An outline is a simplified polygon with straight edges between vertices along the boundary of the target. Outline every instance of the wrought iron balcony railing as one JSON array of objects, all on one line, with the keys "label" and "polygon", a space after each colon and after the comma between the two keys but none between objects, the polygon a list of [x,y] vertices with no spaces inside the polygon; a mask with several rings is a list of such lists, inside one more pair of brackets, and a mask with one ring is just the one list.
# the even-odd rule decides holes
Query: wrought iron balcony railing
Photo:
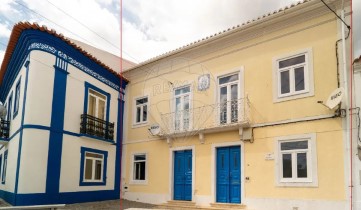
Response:
[{"label": "wrought iron balcony railing", "polygon": [[162,135],[169,135],[186,132],[194,132],[232,126],[235,127],[248,124],[250,120],[249,117],[249,103],[248,98],[243,98],[241,99],[233,100],[215,104],[207,105],[165,114],[161,114],[162,128]]},{"label": "wrought iron balcony railing", "polygon": [[10,126],[10,121],[2,120],[0,118],[0,138],[9,138]]},{"label": "wrought iron balcony railing", "polygon": [[108,141],[114,141],[114,123],[111,123],[100,119],[90,115],[84,114],[81,115],[80,133],[96,137],[107,140]]}]

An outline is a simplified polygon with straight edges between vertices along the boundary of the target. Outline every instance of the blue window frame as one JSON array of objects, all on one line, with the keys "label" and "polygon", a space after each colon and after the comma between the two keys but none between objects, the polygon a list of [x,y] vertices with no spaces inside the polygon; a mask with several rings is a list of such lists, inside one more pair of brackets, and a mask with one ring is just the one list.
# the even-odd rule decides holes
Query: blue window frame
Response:
[{"label": "blue window frame", "polygon": [[14,114],[13,118],[15,118],[17,116],[19,108],[20,94],[20,90],[21,78],[20,78],[17,83],[16,85],[15,94],[14,109]]},{"label": "blue window frame", "polygon": [[[111,95],[103,90],[87,82],[85,82],[85,91],[84,110],[84,114],[90,114],[89,110],[89,104],[93,99],[89,97],[92,97],[92,92],[94,91],[101,94],[101,95],[105,96],[106,103],[105,106],[105,119],[101,119],[109,122],[109,118],[110,104]],[[95,117],[99,118],[100,115],[97,110],[96,112],[98,113]],[[99,100],[99,101],[104,99],[105,98]],[[94,100],[96,100],[95,98]]]},{"label": "blue window frame", "polygon": [[89,186],[106,185],[106,181],[107,161],[108,153],[109,152],[96,149],[81,147],[80,181],[79,184],[81,186]]},{"label": "blue window frame", "polygon": [[7,120],[10,121],[11,121],[12,117],[11,110],[12,112],[12,97],[13,93],[11,91],[8,102],[8,107]]},{"label": "blue window frame", "polygon": [[1,178],[1,173],[2,169],[1,171],[2,167],[1,168],[2,164],[2,153],[0,156],[0,176]]},{"label": "blue window frame", "polygon": [[8,150],[7,149],[4,153],[4,160],[2,173],[1,182],[3,184],[5,184],[6,179],[6,175],[7,163]]}]

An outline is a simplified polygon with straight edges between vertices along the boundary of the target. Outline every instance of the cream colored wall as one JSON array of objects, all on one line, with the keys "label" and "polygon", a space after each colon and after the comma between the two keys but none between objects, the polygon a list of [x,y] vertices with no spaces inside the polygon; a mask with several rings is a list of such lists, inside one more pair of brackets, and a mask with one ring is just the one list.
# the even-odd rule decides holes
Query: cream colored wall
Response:
[{"label": "cream colored wall", "polygon": [[[334,113],[316,102],[325,99],[337,86],[335,49],[336,33],[336,21],[331,14],[292,26],[274,33],[265,33],[260,37],[212,52],[212,44],[198,50],[203,53],[184,53],[177,56],[193,62],[193,68],[200,65],[210,72],[213,78],[223,73],[244,68],[244,93],[248,96],[251,106],[251,125],[305,117],[333,114]],[[244,183],[246,198],[324,199],[342,201],[346,199],[345,191],[344,162],[341,120],[337,118],[331,119],[259,128],[254,128],[254,143],[246,143],[244,147],[244,176],[250,177],[250,181]],[[160,140],[149,136],[148,127],[152,122],[159,122],[159,112],[165,113],[170,111],[170,100],[173,91],[166,89],[160,94],[154,94],[154,86],[159,84],[164,85],[167,80],[189,82],[196,81],[198,75],[187,74],[183,72],[188,68],[184,62],[173,59],[174,63],[170,64],[173,58],[167,58],[155,64],[150,64],[135,71],[133,76],[128,72],[128,76],[131,81],[127,88],[127,102],[125,120],[126,127],[124,142],[126,148],[123,163],[123,177],[129,192],[141,193],[170,194],[170,172],[169,147],[164,139]],[[275,160],[265,160],[265,153],[274,153],[275,137],[295,134],[316,133],[318,172],[318,187],[277,187],[275,180]],[[311,47],[313,55],[314,96],[276,103],[273,102],[273,67],[272,60],[278,56],[295,52]],[[211,196],[212,150],[212,144],[226,142],[239,141],[238,130],[219,133],[206,134],[205,144],[201,144],[197,136],[189,138],[185,141],[176,140],[172,147],[195,145],[196,154],[195,159],[196,167],[194,196]],[[131,154],[137,152],[147,152],[148,166],[148,183],[144,185],[129,184],[131,164]],[[134,111],[133,98],[148,94],[151,106],[151,115],[147,125],[134,128],[132,115]],[[215,78],[207,94],[194,95],[197,100],[207,104],[216,103]],[[177,73],[163,73],[172,70]],[[155,106],[164,100],[164,104]],[[148,72],[152,70],[154,77]]]}]

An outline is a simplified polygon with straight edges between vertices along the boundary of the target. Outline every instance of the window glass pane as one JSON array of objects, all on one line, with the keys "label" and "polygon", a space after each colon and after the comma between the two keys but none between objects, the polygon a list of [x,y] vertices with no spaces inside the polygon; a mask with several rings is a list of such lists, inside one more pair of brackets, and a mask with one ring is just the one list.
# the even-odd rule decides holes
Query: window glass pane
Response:
[{"label": "window glass pane", "polygon": [[95,180],[101,180],[102,168],[102,161],[98,160],[96,160],[95,165]]},{"label": "window glass pane", "polygon": [[98,92],[91,89],[89,89],[89,93],[90,93],[96,96],[97,97],[102,98],[100,99],[106,100],[106,96],[102,94],[101,94]]},{"label": "window glass pane", "polygon": [[89,157],[98,158],[102,159],[103,157],[101,154],[91,153],[86,152],[86,157]]},{"label": "window glass pane", "polygon": [[284,71],[280,73],[281,75],[281,94],[288,93],[290,92],[290,84],[289,71]]},{"label": "window glass pane", "polygon": [[134,173],[134,178],[135,180],[139,180],[140,178],[140,164],[138,163],[134,163],[135,168]]},{"label": "window glass pane", "polygon": [[147,160],[146,159],[145,155],[135,155],[134,158],[135,161],[143,160]]},{"label": "window glass pane", "polygon": [[138,105],[143,104],[148,102],[148,98],[146,97],[141,99],[136,100],[136,105]]},{"label": "window glass pane", "polygon": [[93,172],[92,166],[93,168],[92,162],[94,162],[90,159],[86,159],[85,162],[85,179],[87,180],[92,179],[92,170]]},{"label": "window glass pane", "polygon": [[96,106],[96,98],[94,96],[90,95],[89,94],[88,101],[88,114],[92,116],[96,117],[95,114],[96,110],[95,112]]},{"label": "window glass pane", "polygon": [[98,114],[97,118],[104,120],[105,120],[105,101],[101,100],[99,100],[98,105]]},{"label": "window glass pane", "polygon": [[231,100],[237,100],[238,98],[238,86],[236,83],[235,85],[231,85]]},{"label": "window glass pane", "polygon": [[295,91],[305,90],[303,89],[305,89],[304,72],[304,67],[294,68],[295,74]]},{"label": "window glass pane", "polygon": [[136,117],[136,122],[140,122],[141,108],[142,107],[137,107],[136,110],[137,108]]},{"label": "window glass pane", "polygon": [[190,86],[185,87],[181,88],[175,90],[175,95],[177,95],[186,93],[190,92]]},{"label": "window glass pane", "polygon": [[184,96],[184,105],[183,106],[184,110],[188,110],[190,108],[189,99],[189,95],[185,95],[187,96]]},{"label": "window glass pane", "polygon": [[238,74],[234,74],[232,75],[220,78],[219,79],[219,84],[223,84],[235,81],[239,80],[238,79]]},{"label": "window glass pane", "polygon": [[292,178],[292,163],[291,154],[282,154],[283,173],[283,178]]},{"label": "window glass pane", "polygon": [[298,153],[297,156],[297,177],[300,178],[307,178],[307,154],[305,153]]},{"label": "window glass pane", "polygon": [[147,105],[144,105],[143,108],[143,119],[141,120],[146,121],[147,121]]},{"label": "window glass pane", "polygon": [[220,123],[226,123],[227,121],[227,87],[224,87],[220,88]]},{"label": "window glass pane", "polygon": [[279,68],[282,68],[298,64],[306,62],[305,61],[305,55],[300,55],[302,56],[299,56],[288,59],[280,61],[279,62]]},{"label": "window glass pane", "polygon": [[308,141],[296,141],[292,142],[287,142],[281,143],[281,150],[286,150],[303,149],[308,149]]},{"label": "window glass pane", "polygon": [[140,165],[140,180],[145,180],[145,162],[141,162],[139,163]]}]

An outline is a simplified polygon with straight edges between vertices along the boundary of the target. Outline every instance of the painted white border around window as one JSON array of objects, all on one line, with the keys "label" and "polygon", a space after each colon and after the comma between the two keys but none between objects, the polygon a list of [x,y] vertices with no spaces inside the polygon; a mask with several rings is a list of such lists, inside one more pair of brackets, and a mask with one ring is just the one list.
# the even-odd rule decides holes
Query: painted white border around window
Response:
[{"label": "painted white border around window", "polygon": [[[149,121],[150,105],[150,99],[149,95],[142,95],[144,96],[139,96],[133,97],[131,110],[132,122],[132,128],[135,128],[147,126]],[[146,121],[138,122],[137,124],[136,119],[136,111],[137,113],[136,105],[136,101],[143,98],[147,98],[148,99],[147,106],[147,119]]]},{"label": "painted white border around window", "polygon": [[[146,152],[132,152],[130,156],[131,160],[130,161],[131,165],[130,166],[130,171],[129,184],[140,185],[147,185],[148,183],[148,166],[149,162],[148,157],[148,153]],[[145,180],[134,180],[134,157],[137,155],[145,155]]]},{"label": "painted white border around window", "polygon": [[[276,186],[283,187],[318,187],[318,174],[317,157],[316,138],[316,134],[314,133],[310,133],[306,134],[302,134],[285,136],[276,137],[275,140],[274,148],[275,160],[275,180]],[[309,144],[308,143],[310,153],[311,155],[311,160],[307,162],[310,163],[310,164],[307,169],[310,170],[310,177],[304,182],[296,181],[298,182],[281,182],[281,171],[280,166],[281,168],[280,157],[280,142],[283,141],[287,142],[290,141],[297,141],[299,140],[308,140]]]},{"label": "painted white border around window", "polygon": [[195,178],[196,168],[195,157],[196,155],[195,146],[183,146],[179,147],[176,147],[170,148],[169,153],[170,151],[169,158],[169,194],[172,201],[174,197],[174,152],[177,151],[188,150],[192,150],[192,200],[194,203],[195,199]]},{"label": "painted white border around window", "polygon": [[[279,56],[273,58],[273,78],[273,102],[275,103],[285,101],[314,96],[314,86],[313,65],[313,52],[311,47],[309,48],[308,48],[297,51]],[[297,93],[291,94],[288,96],[281,96],[279,95],[279,91],[280,87],[278,79],[278,61],[287,59],[299,55],[303,55],[301,54],[305,54],[306,58],[306,67],[304,73],[305,71],[305,91],[304,91]]]}]

